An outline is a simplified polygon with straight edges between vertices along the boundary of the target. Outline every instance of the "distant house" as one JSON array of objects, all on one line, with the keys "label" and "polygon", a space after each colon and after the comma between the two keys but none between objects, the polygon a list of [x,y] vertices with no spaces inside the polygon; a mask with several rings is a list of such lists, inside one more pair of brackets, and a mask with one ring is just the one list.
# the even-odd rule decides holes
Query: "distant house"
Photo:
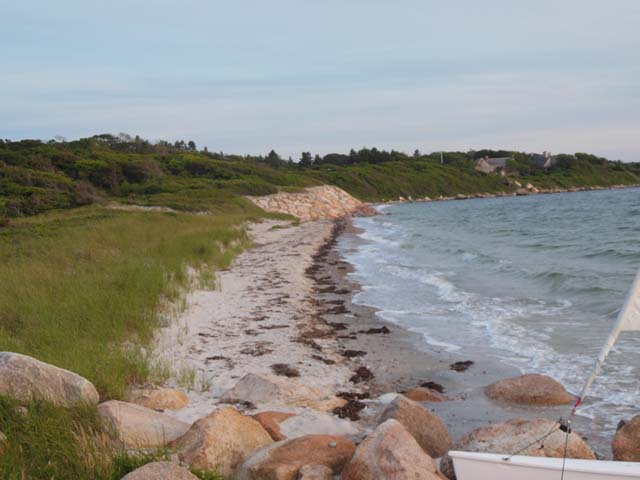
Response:
[{"label": "distant house", "polygon": [[557,157],[550,154],[550,152],[545,151],[541,154],[533,154],[533,158],[536,162],[537,166],[542,168],[547,169],[554,167],[557,163]]},{"label": "distant house", "polygon": [[508,161],[513,159],[510,157],[502,157],[490,158],[487,156],[476,160],[475,170],[487,173],[494,173],[499,172],[502,174],[504,174]]}]

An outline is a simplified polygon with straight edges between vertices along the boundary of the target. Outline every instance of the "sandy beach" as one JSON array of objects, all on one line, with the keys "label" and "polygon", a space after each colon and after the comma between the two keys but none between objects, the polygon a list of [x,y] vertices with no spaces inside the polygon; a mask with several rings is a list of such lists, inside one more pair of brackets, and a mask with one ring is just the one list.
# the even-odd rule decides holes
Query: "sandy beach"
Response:
[{"label": "sandy beach", "polygon": [[[359,287],[348,278],[352,266],[343,259],[337,245],[338,236],[356,234],[350,221],[321,220],[293,226],[285,222],[266,221],[250,226],[249,233],[256,246],[240,255],[229,270],[218,273],[216,290],[197,290],[188,294],[186,309],[179,319],[159,333],[157,353],[178,374],[172,380],[174,386],[181,386],[179,379],[188,373],[193,379],[189,406],[169,414],[190,422],[209,414],[220,402],[220,396],[247,373],[274,374],[273,365],[285,365],[299,371],[299,380],[310,386],[324,388],[333,392],[356,392],[372,398],[392,392],[402,392],[429,382],[441,385],[448,400],[444,402],[423,404],[440,416],[448,428],[454,441],[474,428],[515,418],[541,418],[556,419],[567,411],[562,407],[521,407],[493,402],[484,395],[484,388],[491,383],[521,373],[516,369],[491,358],[466,358],[463,351],[454,354],[428,346],[420,335],[386,322],[377,316],[375,309],[351,302]],[[589,438],[590,443],[602,457],[610,457],[609,439]],[[351,379],[361,366],[372,373],[372,377],[355,383]],[[450,368],[451,363],[466,360],[475,362],[468,370],[457,371]],[[588,419],[577,418],[577,429],[588,433]],[[365,409],[360,428],[367,431]]]}]

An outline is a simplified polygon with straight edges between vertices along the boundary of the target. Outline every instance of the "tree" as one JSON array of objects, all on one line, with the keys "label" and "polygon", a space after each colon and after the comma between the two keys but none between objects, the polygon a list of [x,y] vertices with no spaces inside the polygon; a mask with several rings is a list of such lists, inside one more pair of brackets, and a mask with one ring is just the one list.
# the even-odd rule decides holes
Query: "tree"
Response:
[{"label": "tree", "polygon": [[188,140],[187,149],[190,151],[196,151],[197,149],[196,145],[194,141],[190,140],[189,142]]},{"label": "tree", "polygon": [[272,149],[267,156],[265,160],[267,164],[268,164],[275,167],[280,165],[283,163],[282,160],[278,154]]},{"label": "tree", "polygon": [[312,165],[313,161],[312,156],[310,152],[302,152],[301,157],[299,164],[304,167],[308,167]]},{"label": "tree", "polygon": [[413,154],[413,157],[416,158],[420,158],[421,156],[421,152],[417,149],[416,149]]}]

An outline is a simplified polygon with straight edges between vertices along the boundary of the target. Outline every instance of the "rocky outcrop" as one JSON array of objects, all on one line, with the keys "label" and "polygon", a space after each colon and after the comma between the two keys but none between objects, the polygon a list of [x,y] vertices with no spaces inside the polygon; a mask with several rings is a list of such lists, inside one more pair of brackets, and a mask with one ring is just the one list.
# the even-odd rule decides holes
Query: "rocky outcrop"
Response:
[{"label": "rocky outcrop", "polygon": [[[463,436],[455,445],[453,449],[471,452],[479,452],[505,454],[511,454],[520,450],[525,446],[531,445],[521,452],[522,455],[560,458],[564,453],[566,434],[560,430],[556,430],[543,441],[537,441],[555,428],[556,423],[546,419],[527,420],[523,419],[514,419],[505,423],[478,428]],[[596,460],[595,452],[573,431],[568,437],[566,454],[568,458]],[[441,471],[450,479],[456,479],[451,458],[447,456],[441,461]]]},{"label": "rocky outcrop", "polygon": [[495,400],[519,404],[536,405],[559,405],[571,403],[574,399],[559,382],[547,376],[539,374],[528,374],[499,381],[487,387],[486,392],[489,397]]},{"label": "rocky outcrop", "polygon": [[263,447],[272,444],[273,440],[259,422],[250,417],[240,414],[234,407],[223,407],[194,423],[186,434],[173,443],[172,447],[177,451],[180,460],[196,468],[204,470],[214,470],[224,477],[231,477],[236,469],[248,457]]},{"label": "rocky outcrop", "polygon": [[317,387],[311,387],[293,379],[280,377],[273,375],[267,375],[247,374],[237,382],[235,386],[223,394],[221,401],[226,402],[249,402],[258,407],[278,406],[305,407],[323,411],[330,411],[337,407],[343,406],[346,401],[333,395],[330,391]]},{"label": "rocky outcrop", "polygon": [[437,468],[434,460],[428,455],[424,451],[409,432],[398,422],[394,420],[388,420],[382,424],[358,446],[353,457],[344,470],[341,480],[439,480]]},{"label": "rocky outcrop", "polygon": [[24,402],[28,402],[35,399],[43,399],[61,406],[70,406],[80,403],[85,403],[95,405],[99,402],[99,395],[93,384],[84,378],[72,372],[40,361],[25,355],[9,352],[0,352],[0,394],[5,395]]},{"label": "rocky outcrop", "polygon": [[148,386],[144,387],[136,386],[129,386],[125,392],[125,401],[137,404],[149,408],[157,410],[177,410],[185,407],[189,402],[188,396],[182,391],[170,388]]},{"label": "rocky outcrop", "polygon": [[98,413],[106,424],[112,427],[125,446],[131,448],[150,448],[164,446],[183,435],[189,429],[190,425],[172,417],[138,405],[120,401],[113,400],[97,405]]},{"label": "rocky outcrop", "polygon": [[392,419],[396,420],[415,438],[417,442],[429,456],[436,458],[445,454],[451,446],[452,441],[447,428],[439,417],[434,413],[426,409],[416,402],[409,399],[402,395],[398,395],[384,410],[381,417],[382,422]]},{"label": "rocky outcrop", "polygon": [[612,444],[613,458],[620,461],[640,462],[640,415],[636,415],[632,420],[623,424],[616,433]]},{"label": "rocky outcrop", "polygon": [[198,480],[198,478],[188,470],[185,468],[170,462],[154,462],[145,465],[131,472],[123,477],[122,480]]},{"label": "rocky outcrop", "polygon": [[435,390],[425,387],[418,387],[409,390],[403,394],[411,400],[418,402],[443,402],[449,399],[441,393]]},{"label": "rocky outcrop", "polygon": [[290,214],[304,221],[320,219],[333,219],[358,214],[375,214],[373,208],[365,204],[338,187],[326,185],[306,189],[302,192],[296,193],[280,192],[276,194],[264,196],[246,197],[255,204],[266,211]]},{"label": "rocky outcrop", "polygon": [[310,435],[276,443],[261,450],[246,461],[238,472],[237,479],[242,480],[294,480],[305,465],[323,465],[331,469],[334,474],[340,473],[353,454],[356,448],[352,441],[339,436]]}]

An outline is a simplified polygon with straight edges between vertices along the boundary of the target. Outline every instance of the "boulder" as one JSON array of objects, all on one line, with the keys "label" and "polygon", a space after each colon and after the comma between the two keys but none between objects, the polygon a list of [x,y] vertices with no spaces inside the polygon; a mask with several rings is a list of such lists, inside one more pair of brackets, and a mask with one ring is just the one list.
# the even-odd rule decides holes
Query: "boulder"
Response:
[{"label": "boulder", "polygon": [[423,387],[419,387],[408,390],[404,395],[411,400],[418,402],[426,401],[431,402],[442,402],[448,400],[448,398],[439,392],[435,390],[429,388]]},{"label": "boulder", "polygon": [[612,445],[613,456],[614,460],[636,462],[640,462],[640,415],[637,415],[631,420],[625,423],[616,433]]},{"label": "boulder", "polygon": [[531,405],[560,405],[572,403],[573,398],[559,382],[547,376],[539,374],[528,374],[520,376],[501,380],[487,387],[486,392],[491,399],[512,403]]},{"label": "boulder", "polygon": [[35,399],[44,399],[61,406],[70,406],[80,403],[95,405],[99,402],[99,395],[93,384],[84,378],[72,372],[40,361],[25,355],[9,352],[0,352],[0,394],[25,402]]},{"label": "boulder", "polygon": [[297,480],[334,480],[334,475],[332,469],[324,465],[304,465],[300,470],[296,479]]},{"label": "boulder", "polygon": [[111,400],[98,405],[97,410],[103,421],[112,427],[126,447],[133,448],[146,448],[161,447],[182,436],[189,429],[190,425],[165,414],[134,404],[115,400]]},{"label": "boulder", "polygon": [[253,418],[258,421],[269,434],[274,441],[286,440],[287,436],[283,434],[280,429],[280,423],[287,419],[295,416],[295,414],[275,411],[266,411],[253,415]]},{"label": "boulder", "polygon": [[224,477],[230,477],[239,465],[248,457],[263,447],[273,443],[270,436],[257,420],[239,413],[234,407],[222,407],[194,423],[186,434],[172,444],[178,454],[180,460],[196,468],[204,470],[214,470]]},{"label": "boulder", "polygon": [[340,473],[355,451],[355,445],[352,441],[342,437],[322,435],[310,435],[279,442],[262,449],[246,461],[238,472],[237,480],[294,480],[304,466],[309,465],[322,465],[328,467],[335,474]]},{"label": "boulder", "polygon": [[[529,444],[531,446],[520,453],[523,455],[559,458],[563,456],[566,437],[564,432],[557,430],[542,441],[536,441],[550,432],[557,424],[551,420],[543,419],[530,420],[520,419],[514,419],[502,424],[492,425],[476,429],[464,435],[453,448],[460,451],[511,454],[518,451]],[[567,458],[596,460],[596,455],[577,433],[573,432],[569,435],[567,446]],[[450,479],[456,479],[452,459],[447,455],[441,460],[441,471]]]},{"label": "boulder", "polygon": [[286,419],[280,423],[280,432],[287,438],[293,438],[310,435],[355,436],[360,432],[351,421],[339,418],[330,414],[310,409],[304,409],[296,415]]},{"label": "boulder", "polygon": [[529,195],[530,191],[525,188],[518,188],[515,193],[518,196],[524,196]]},{"label": "boulder", "polygon": [[330,411],[345,404],[345,400],[337,397],[327,390],[317,387],[311,387],[303,384],[299,381],[294,379],[272,375],[260,375],[249,373],[239,380],[236,385],[223,394],[221,401],[226,402],[249,402],[258,407],[281,405],[292,407],[305,407],[323,411]]},{"label": "boulder", "polygon": [[384,410],[381,417],[382,422],[392,419],[396,420],[403,425],[406,430],[415,438],[417,442],[429,456],[436,458],[445,454],[451,446],[452,441],[447,428],[439,417],[434,413],[423,407],[418,403],[409,399],[402,395],[398,395]]},{"label": "boulder", "polygon": [[185,468],[170,462],[154,462],[145,465],[131,472],[123,477],[122,480],[198,480],[198,478],[188,470]]},{"label": "boulder", "polygon": [[170,388],[147,386],[143,387],[137,386],[129,386],[125,392],[125,401],[137,404],[149,408],[159,410],[177,410],[185,407],[189,402],[188,396],[182,391]]},{"label": "boulder", "polygon": [[358,446],[353,457],[347,465],[342,476],[342,480],[384,480],[388,479],[399,480],[438,480],[437,469],[434,459],[427,455],[411,434],[397,420],[388,420],[383,423]]}]

